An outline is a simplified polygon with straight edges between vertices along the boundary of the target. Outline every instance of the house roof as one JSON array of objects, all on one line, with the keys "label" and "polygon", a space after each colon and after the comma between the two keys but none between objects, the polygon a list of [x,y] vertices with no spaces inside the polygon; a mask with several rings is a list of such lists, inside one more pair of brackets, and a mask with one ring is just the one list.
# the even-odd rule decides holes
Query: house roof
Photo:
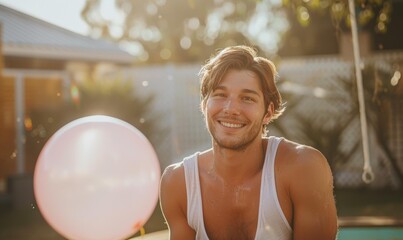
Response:
[{"label": "house roof", "polygon": [[133,60],[133,56],[119,48],[116,44],[103,40],[90,38],[73,32],[7,7],[0,4],[0,23],[2,26],[3,56],[10,56],[66,60],[101,61],[107,61],[124,64],[130,64]]}]

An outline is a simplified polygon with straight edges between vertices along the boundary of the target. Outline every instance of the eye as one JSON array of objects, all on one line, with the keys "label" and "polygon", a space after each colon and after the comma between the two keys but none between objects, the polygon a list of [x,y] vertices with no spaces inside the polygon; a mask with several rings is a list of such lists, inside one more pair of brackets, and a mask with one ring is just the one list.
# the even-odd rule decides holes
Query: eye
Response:
[{"label": "eye", "polygon": [[245,96],[241,98],[243,99],[242,100],[246,102],[256,102],[256,101],[253,97]]},{"label": "eye", "polygon": [[221,92],[214,92],[212,95],[212,97],[225,97],[226,96],[225,93]]}]

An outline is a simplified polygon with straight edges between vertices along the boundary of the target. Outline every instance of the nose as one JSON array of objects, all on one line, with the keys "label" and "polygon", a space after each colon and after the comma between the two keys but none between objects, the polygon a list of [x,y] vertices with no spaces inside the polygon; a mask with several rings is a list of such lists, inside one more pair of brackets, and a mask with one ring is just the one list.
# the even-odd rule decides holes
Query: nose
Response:
[{"label": "nose", "polygon": [[232,115],[238,115],[240,114],[239,107],[237,105],[236,101],[232,99],[228,99],[225,104],[223,110],[225,114]]}]

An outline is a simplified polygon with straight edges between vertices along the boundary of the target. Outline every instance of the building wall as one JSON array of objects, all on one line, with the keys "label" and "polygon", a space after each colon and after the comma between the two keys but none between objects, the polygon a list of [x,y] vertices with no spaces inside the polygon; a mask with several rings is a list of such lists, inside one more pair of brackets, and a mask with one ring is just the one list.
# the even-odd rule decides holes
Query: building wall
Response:
[{"label": "building wall", "polygon": [[[37,109],[55,109],[63,103],[63,97],[62,93],[63,89],[63,84],[62,79],[57,77],[39,78],[25,77],[25,87],[24,91],[25,103],[25,112],[24,125],[26,133],[26,138],[32,137],[32,135],[38,134],[38,129],[33,128],[41,123],[32,122],[33,120],[30,115],[31,112]],[[25,172],[29,174],[33,173],[35,166],[36,160],[38,156],[33,156],[29,154],[27,146],[26,145],[25,164]],[[47,120],[50,122],[53,116],[47,116]]]},{"label": "building wall", "polygon": [[[62,103],[62,79],[55,77],[43,78],[23,77],[24,87],[23,91],[24,101],[25,115],[23,119],[18,119],[16,116],[16,110],[15,77],[11,76],[2,76],[0,83],[0,144],[1,148],[0,153],[0,182],[2,182],[2,189],[4,192],[4,183],[7,178],[16,174],[17,158],[18,154],[16,144],[16,132],[17,122],[22,121],[26,132],[26,137],[30,137],[29,134],[35,133],[35,129],[32,129],[32,125],[38,123],[32,123],[30,116],[31,111],[38,108],[53,108]],[[35,163],[37,156],[30,156],[25,154],[25,159],[24,170],[26,174],[33,174]],[[23,140],[25,144],[26,139]]]},{"label": "building wall", "polygon": [[12,160],[15,159],[15,126],[14,91],[14,83],[13,78],[1,76],[0,81],[0,150],[0,191],[5,190],[5,179],[15,168],[15,162]]}]

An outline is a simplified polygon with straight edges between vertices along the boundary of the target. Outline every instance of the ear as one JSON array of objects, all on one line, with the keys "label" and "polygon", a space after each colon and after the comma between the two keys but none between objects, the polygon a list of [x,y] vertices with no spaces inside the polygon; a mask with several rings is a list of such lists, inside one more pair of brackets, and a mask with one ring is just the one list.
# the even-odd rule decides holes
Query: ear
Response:
[{"label": "ear", "polygon": [[274,113],[274,105],[271,101],[270,104],[268,106],[267,112],[264,117],[263,120],[263,124],[269,124],[269,123],[271,120]]}]

